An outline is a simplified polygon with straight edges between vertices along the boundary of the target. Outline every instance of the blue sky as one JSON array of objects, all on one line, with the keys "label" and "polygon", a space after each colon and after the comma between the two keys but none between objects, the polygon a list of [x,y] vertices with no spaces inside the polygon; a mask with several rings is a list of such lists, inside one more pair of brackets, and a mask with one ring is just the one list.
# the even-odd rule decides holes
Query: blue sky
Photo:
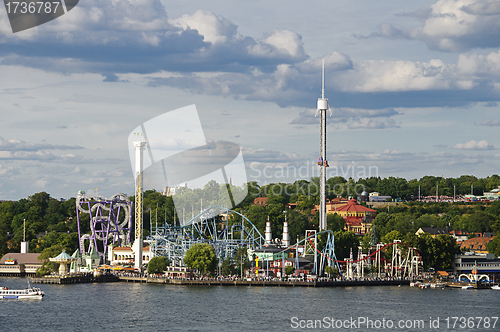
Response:
[{"label": "blue sky", "polygon": [[128,153],[127,136],[140,124],[166,112],[196,103],[207,139],[232,141],[242,147],[249,179],[262,182],[289,181],[318,174],[314,165],[319,153],[319,119],[315,117],[316,100],[321,95],[321,58],[326,58],[326,94],[333,114],[327,118],[329,174],[370,175],[418,178],[427,175],[454,177],[467,173],[482,177],[498,173],[500,112],[500,0],[380,1],[235,1],[86,0],[60,18],[35,28],[13,34],[3,7],[0,12],[0,199],[18,199],[44,190],[54,197],[72,197],[80,190],[94,191],[109,197],[118,192],[133,195],[133,177]]}]

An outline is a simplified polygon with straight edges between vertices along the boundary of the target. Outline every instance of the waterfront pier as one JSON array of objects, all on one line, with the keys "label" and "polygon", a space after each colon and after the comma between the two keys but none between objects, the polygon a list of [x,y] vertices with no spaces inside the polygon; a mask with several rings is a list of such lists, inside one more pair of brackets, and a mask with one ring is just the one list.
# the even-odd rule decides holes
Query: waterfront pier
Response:
[{"label": "waterfront pier", "polygon": [[203,280],[195,279],[191,280],[187,279],[155,278],[137,277],[119,277],[120,281],[125,282],[153,283],[162,284],[197,286],[253,286],[276,287],[344,287],[367,286],[391,286],[410,285],[410,280],[374,280],[332,281],[274,281],[252,280],[223,280],[209,279]]},{"label": "waterfront pier", "polygon": [[361,280],[325,281],[276,281],[254,280],[235,280],[199,279],[179,279],[156,277],[154,278],[148,277],[118,276],[110,275],[105,276],[69,276],[65,277],[53,276],[48,277],[32,278],[32,283],[43,284],[66,284],[89,283],[116,282],[148,283],[151,284],[165,284],[191,286],[252,286],[275,287],[345,287],[368,286],[397,286],[404,285],[409,286],[410,280]]},{"label": "waterfront pier", "polygon": [[49,276],[32,278],[32,283],[41,284],[69,284],[90,283],[116,282],[121,281],[118,277],[114,275],[95,276],[91,275],[83,275],[81,276]]}]

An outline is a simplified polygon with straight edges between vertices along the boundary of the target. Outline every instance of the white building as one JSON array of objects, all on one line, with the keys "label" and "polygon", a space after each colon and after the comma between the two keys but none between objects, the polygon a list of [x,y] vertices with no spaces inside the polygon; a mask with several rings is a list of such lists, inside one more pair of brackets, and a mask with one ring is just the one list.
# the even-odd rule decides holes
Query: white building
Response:
[{"label": "white building", "polygon": [[491,198],[500,199],[500,187],[496,188],[498,189],[494,189],[489,192],[483,192],[483,196],[488,197],[486,198]]},{"label": "white building", "polygon": [[[108,255],[107,259],[108,259],[110,265],[129,265],[134,263],[135,254],[132,247],[118,247],[108,246]],[[143,247],[143,255],[142,259],[144,264],[148,264],[151,257],[150,248],[150,246]]]}]

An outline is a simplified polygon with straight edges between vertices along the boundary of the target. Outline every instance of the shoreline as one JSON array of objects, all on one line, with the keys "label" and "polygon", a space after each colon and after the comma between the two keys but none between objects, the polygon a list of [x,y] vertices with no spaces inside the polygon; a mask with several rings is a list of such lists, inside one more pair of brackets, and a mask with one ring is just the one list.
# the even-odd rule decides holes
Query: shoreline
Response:
[{"label": "shoreline", "polygon": [[65,284],[88,283],[115,282],[127,282],[153,284],[163,284],[191,286],[243,286],[280,287],[345,287],[368,286],[410,286],[410,280],[377,280],[343,281],[312,281],[308,282],[296,281],[262,281],[254,280],[250,281],[244,280],[198,280],[178,279],[139,277],[113,276],[77,276],[73,277],[51,277],[31,278],[33,284]]}]

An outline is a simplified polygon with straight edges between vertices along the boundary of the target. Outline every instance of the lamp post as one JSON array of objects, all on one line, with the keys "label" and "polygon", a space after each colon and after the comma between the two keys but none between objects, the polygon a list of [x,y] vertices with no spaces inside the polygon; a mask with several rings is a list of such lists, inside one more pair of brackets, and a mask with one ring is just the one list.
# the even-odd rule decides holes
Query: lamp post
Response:
[{"label": "lamp post", "polygon": [[243,277],[242,262],[242,255],[240,252],[240,279],[243,279],[242,275]]}]

